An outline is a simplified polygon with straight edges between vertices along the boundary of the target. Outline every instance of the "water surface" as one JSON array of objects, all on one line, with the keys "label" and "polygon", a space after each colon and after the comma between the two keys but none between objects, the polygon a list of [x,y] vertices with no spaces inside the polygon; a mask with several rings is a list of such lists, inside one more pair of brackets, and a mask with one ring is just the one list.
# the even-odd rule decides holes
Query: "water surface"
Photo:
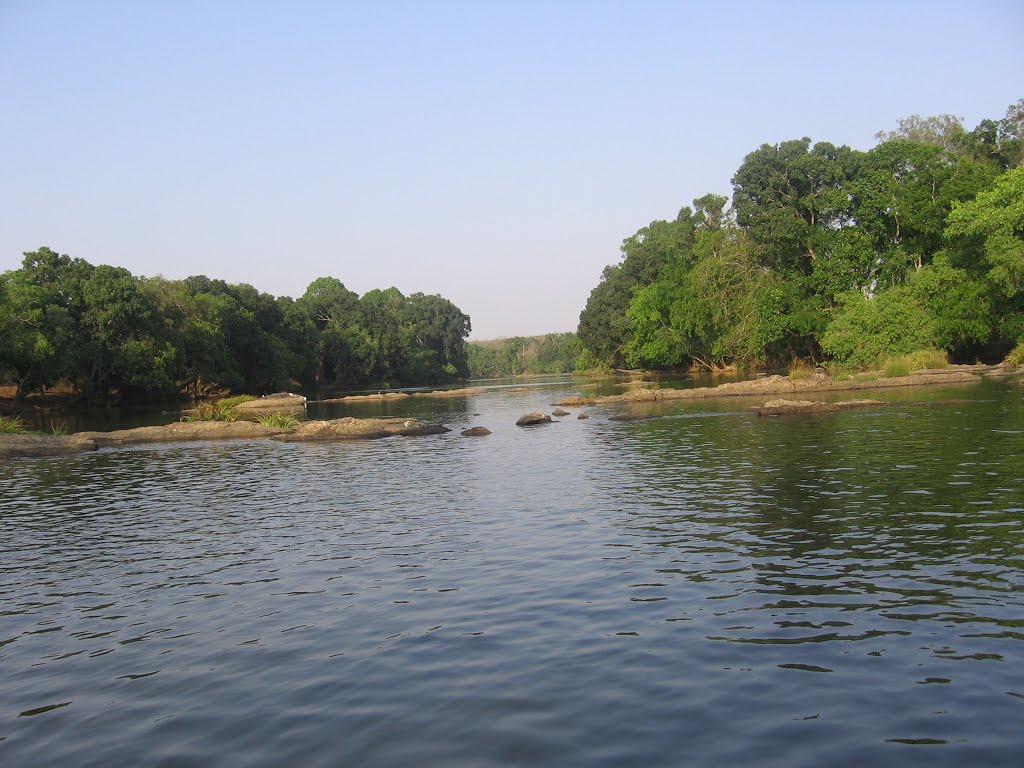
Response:
[{"label": "water surface", "polygon": [[[413,399],[397,414],[440,419],[455,430],[449,435],[334,444],[235,442],[143,446],[52,460],[11,460],[0,467],[0,765],[313,766],[680,765],[1018,765],[1024,736],[1024,389],[1008,383],[871,393],[895,403],[884,409],[802,417],[759,418],[747,410],[755,401],[735,399],[648,405],[651,421],[609,422],[613,408],[589,408],[591,417],[522,430],[513,421],[573,390],[569,383],[522,392],[503,391],[449,400]],[[487,438],[463,439],[457,432],[475,424],[494,430]],[[348,412],[362,416],[392,405],[369,404]],[[969,399],[938,407],[922,400]]]}]

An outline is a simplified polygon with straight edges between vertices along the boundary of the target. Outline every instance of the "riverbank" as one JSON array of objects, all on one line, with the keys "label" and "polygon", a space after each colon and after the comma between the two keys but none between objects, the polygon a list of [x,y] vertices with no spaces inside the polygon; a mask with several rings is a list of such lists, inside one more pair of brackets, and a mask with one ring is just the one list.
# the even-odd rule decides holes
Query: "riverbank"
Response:
[{"label": "riverbank", "polygon": [[[346,418],[301,422],[291,427],[273,427],[251,421],[196,421],[103,432],[85,431],[68,435],[0,434],[0,458],[58,456],[133,444],[244,439],[275,439],[289,441],[362,440],[386,437],[440,434],[451,431],[445,425],[404,418]],[[1009,378],[1024,382],[1024,369],[1008,366],[952,366],[948,369],[919,371],[907,376],[864,380],[838,380],[822,374],[796,379],[774,375],[750,381],[725,383],[716,386],[685,389],[633,389],[622,394],[589,397],[573,396],[552,404],[558,406],[619,405],[708,398],[806,395],[859,391],[884,388],[977,383],[982,377]],[[499,390],[473,388],[420,393],[393,393],[347,397],[325,402],[359,402],[371,399],[389,400],[420,396],[461,396],[482,394]],[[800,397],[773,408],[769,402],[758,409],[763,415],[833,410],[841,406],[810,401]],[[276,397],[295,403],[296,397],[282,394]],[[850,403],[874,404],[878,401],[857,400]]]}]

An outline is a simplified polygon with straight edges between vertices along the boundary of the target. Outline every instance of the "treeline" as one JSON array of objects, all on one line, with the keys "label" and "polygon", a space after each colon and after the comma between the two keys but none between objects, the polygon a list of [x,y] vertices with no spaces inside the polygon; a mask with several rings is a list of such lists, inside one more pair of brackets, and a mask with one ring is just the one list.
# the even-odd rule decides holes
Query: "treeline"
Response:
[{"label": "treeline", "polygon": [[970,132],[952,115],[901,120],[897,130],[878,134],[879,144],[866,152],[805,138],[761,147],[747,155],[732,180],[732,200],[711,193],[682,209],[674,221],[654,221],[623,242],[621,262],[606,268],[580,316],[578,337],[590,356],[606,365],[665,368],[697,365],[713,369],[732,364],[784,364],[799,359],[868,366],[890,356],[931,348],[946,351],[955,361],[1000,357],[1024,339],[1024,100],[1020,100],[1000,120],[985,120]]},{"label": "treeline", "polygon": [[583,347],[576,334],[571,333],[552,333],[541,336],[525,337],[514,337],[484,342],[470,342],[468,353],[469,369],[472,378],[489,378],[527,374],[552,374],[567,373],[588,367]]},{"label": "treeline", "polygon": [[466,339],[471,329],[469,317],[442,296],[417,293],[405,297],[398,289],[373,290],[360,297],[331,276],[316,279],[299,299],[271,296],[252,287],[194,275],[183,280],[136,277],[124,268],[92,264],[44,248],[25,254],[21,268],[0,274],[0,380],[16,385],[19,396],[65,383],[89,399],[187,394],[197,396],[223,390],[258,394],[287,389],[330,389],[363,385],[434,384],[467,377],[469,372]]}]

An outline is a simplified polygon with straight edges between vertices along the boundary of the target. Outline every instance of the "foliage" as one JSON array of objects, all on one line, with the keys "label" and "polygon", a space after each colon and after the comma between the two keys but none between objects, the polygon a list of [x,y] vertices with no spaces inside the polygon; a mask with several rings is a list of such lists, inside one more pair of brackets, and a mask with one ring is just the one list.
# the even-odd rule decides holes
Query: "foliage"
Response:
[{"label": "foliage", "polygon": [[796,380],[812,378],[815,374],[816,368],[798,360],[790,368],[788,372],[788,377],[792,380]]},{"label": "foliage", "polygon": [[929,345],[934,335],[934,321],[924,307],[914,298],[906,287],[901,286],[872,297],[857,293],[851,293],[840,297],[840,306],[821,339],[821,347],[841,364],[865,368],[877,365],[887,358],[905,354]]},{"label": "foliage", "polygon": [[1024,165],[1006,173],[988,190],[981,192],[972,200],[956,205],[949,215],[946,232],[951,238],[969,238],[980,251],[985,278],[1001,296],[1011,299],[1024,292]]},{"label": "foliage", "polygon": [[17,416],[6,416],[0,415],[0,434],[18,434],[26,432],[26,428],[22,419]]},{"label": "foliage", "polygon": [[261,424],[268,427],[286,429],[291,429],[299,425],[299,421],[293,416],[285,413],[275,412],[275,413],[256,415],[256,421]]},{"label": "foliage", "polygon": [[252,395],[241,395],[224,398],[215,402],[202,402],[186,417],[185,421],[224,421],[231,422],[240,420],[243,416],[235,407],[241,403],[257,399]]},{"label": "foliage", "polygon": [[1024,337],[1024,102],[1020,100],[999,120],[984,120],[972,131],[953,115],[901,119],[897,130],[879,133],[880,143],[866,152],[806,138],[763,145],[746,156],[733,178],[732,210],[725,209],[726,198],[707,194],[673,220],[653,222],[622,243],[623,261],[606,268],[580,316],[579,335],[588,362],[662,368],[818,360],[827,355],[841,365],[866,366],[922,348],[934,348],[959,360],[997,357]]},{"label": "foliage", "polygon": [[576,334],[572,333],[552,333],[535,337],[515,337],[486,342],[474,342],[469,344],[469,368],[471,378],[490,378],[527,374],[553,374],[568,373],[577,369],[584,350]]},{"label": "foliage", "polygon": [[299,387],[341,387],[380,381],[425,384],[451,381],[469,374],[466,340],[471,320],[443,297],[417,294],[405,298],[397,289],[370,292],[361,299],[334,277],[317,278],[298,301],[258,292],[253,286],[194,276],[181,280],[135,277],[123,268],[90,264],[43,248],[25,254],[21,268],[0,274],[0,381],[15,383],[19,397],[66,381],[89,401],[184,393],[198,397],[226,390],[264,393]]},{"label": "foliage", "polygon": [[1005,357],[1005,362],[1009,364],[1017,366],[1024,365],[1024,342],[1021,342],[1014,347]]},{"label": "foliage", "polygon": [[883,364],[883,370],[886,377],[890,378],[903,377],[908,375],[912,369],[908,362],[906,357],[888,358]]},{"label": "foliage", "polygon": [[221,399],[217,403],[218,408],[222,413],[233,409],[238,405],[245,402],[249,402],[258,399],[253,395],[246,395],[244,394]]},{"label": "foliage", "polygon": [[933,348],[928,348],[915,351],[905,356],[906,361],[911,370],[922,370],[943,369],[949,367],[949,360],[948,356],[944,351]]}]

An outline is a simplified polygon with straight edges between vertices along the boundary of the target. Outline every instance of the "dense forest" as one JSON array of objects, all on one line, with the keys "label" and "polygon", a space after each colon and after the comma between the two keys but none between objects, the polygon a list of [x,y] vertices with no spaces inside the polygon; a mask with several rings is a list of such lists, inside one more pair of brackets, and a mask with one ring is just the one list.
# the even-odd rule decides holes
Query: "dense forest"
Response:
[{"label": "dense forest", "polygon": [[579,369],[579,363],[583,350],[576,333],[551,333],[540,336],[507,338],[490,341],[470,342],[468,352],[470,374],[472,378],[488,378],[529,374],[555,374],[568,373]]},{"label": "dense forest", "polygon": [[471,319],[442,296],[417,293],[406,296],[396,289],[374,290],[359,297],[334,277],[318,277],[298,300],[261,293],[252,286],[195,276],[180,280],[136,277],[124,268],[91,264],[44,248],[25,254],[21,268],[0,274],[0,381],[16,385],[19,397],[64,383],[90,400],[187,394],[195,396],[224,391],[262,393],[294,388],[313,389],[443,383],[468,376],[467,338]]},{"label": "dense forest", "polygon": [[1024,340],[1024,102],[1013,104],[1002,119],[987,119],[970,131],[953,115],[901,119],[897,130],[877,134],[878,144],[867,152],[804,138],[761,147],[748,154],[733,178],[733,200],[709,193],[681,210],[674,221],[654,221],[623,242],[621,262],[606,268],[580,316],[578,336],[585,351],[579,367],[597,365],[663,368],[771,364],[829,360],[845,366],[872,366],[887,357],[929,349],[942,350],[954,360],[999,359]]}]

